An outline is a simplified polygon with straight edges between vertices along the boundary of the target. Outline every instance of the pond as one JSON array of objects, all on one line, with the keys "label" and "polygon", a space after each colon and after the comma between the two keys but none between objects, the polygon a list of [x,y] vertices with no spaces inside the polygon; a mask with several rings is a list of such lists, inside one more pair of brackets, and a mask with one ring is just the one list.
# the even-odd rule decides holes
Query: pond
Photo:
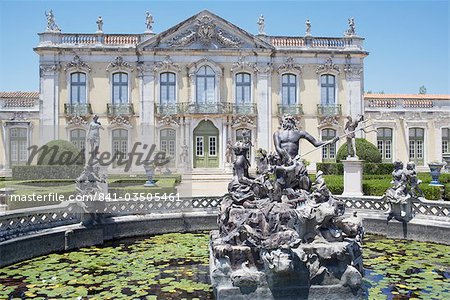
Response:
[{"label": "pond", "polygon": [[[128,239],[117,241],[98,247],[91,247],[69,252],[46,255],[15,264],[0,270],[0,299],[213,299],[212,289],[209,283],[208,251],[209,233],[170,233],[143,239]],[[366,269],[365,285],[368,290],[368,299],[450,299],[450,246],[427,243],[391,240],[372,235],[365,237],[364,250],[364,261]]]}]

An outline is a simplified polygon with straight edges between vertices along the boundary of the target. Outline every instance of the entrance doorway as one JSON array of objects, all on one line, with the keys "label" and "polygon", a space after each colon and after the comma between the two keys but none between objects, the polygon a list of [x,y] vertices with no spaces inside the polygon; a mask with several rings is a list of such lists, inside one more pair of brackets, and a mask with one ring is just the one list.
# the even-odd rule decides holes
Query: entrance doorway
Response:
[{"label": "entrance doorway", "polygon": [[194,152],[194,168],[219,168],[219,131],[211,121],[201,121],[198,125],[194,130],[193,138]]}]

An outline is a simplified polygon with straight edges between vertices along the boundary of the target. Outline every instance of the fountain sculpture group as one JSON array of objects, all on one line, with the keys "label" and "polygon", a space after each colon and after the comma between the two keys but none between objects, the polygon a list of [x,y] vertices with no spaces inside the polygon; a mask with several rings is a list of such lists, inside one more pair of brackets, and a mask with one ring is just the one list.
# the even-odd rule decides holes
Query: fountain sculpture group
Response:
[{"label": "fountain sculpture group", "polygon": [[363,274],[361,241],[363,237],[363,228],[360,220],[356,215],[344,217],[344,204],[332,196],[326,185],[321,172],[317,173],[315,180],[312,184],[298,153],[300,139],[305,139],[318,148],[324,144],[307,133],[296,128],[296,120],[291,116],[284,116],[281,129],[273,134],[276,153],[268,154],[264,150],[259,151],[258,171],[259,175],[256,179],[249,175],[249,162],[246,157],[250,147],[249,142],[243,141],[237,142],[233,147],[235,158],[233,169],[233,178],[228,187],[228,194],[223,197],[218,218],[219,230],[211,232],[210,251],[210,274],[215,294],[217,299],[323,299],[359,299],[362,294],[361,283]]}]

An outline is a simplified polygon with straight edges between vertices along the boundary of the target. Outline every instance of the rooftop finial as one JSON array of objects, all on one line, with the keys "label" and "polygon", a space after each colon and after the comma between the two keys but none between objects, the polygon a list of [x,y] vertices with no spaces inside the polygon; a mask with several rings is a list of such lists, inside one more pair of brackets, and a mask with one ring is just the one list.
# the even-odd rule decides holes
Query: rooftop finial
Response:
[{"label": "rooftop finial", "polygon": [[98,27],[97,32],[98,33],[103,33],[103,20],[101,16],[99,16],[96,22]]},{"label": "rooftop finial", "polygon": [[348,19],[348,28],[344,34],[346,36],[354,36],[356,35],[355,26],[354,18],[352,17]]},{"label": "rooftop finial", "polygon": [[59,32],[61,31],[60,27],[56,25],[55,20],[54,14],[53,13],[51,9],[50,10],[47,14],[47,12],[45,12],[45,15],[47,19],[47,26],[46,31]]},{"label": "rooftop finial", "polygon": [[311,36],[311,23],[309,19],[307,19],[305,23],[306,29],[305,36]]},{"label": "rooftop finial", "polygon": [[261,35],[266,35],[265,31],[264,33],[265,25],[265,20],[263,15],[261,14],[259,18],[257,23],[258,27],[258,34]]},{"label": "rooftop finial", "polygon": [[153,17],[147,10],[146,15],[146,23],[145,21],[146,26],[147,30],[146,28],[146,33],[153,33],[153,26],[154,20],[153,22]]}]

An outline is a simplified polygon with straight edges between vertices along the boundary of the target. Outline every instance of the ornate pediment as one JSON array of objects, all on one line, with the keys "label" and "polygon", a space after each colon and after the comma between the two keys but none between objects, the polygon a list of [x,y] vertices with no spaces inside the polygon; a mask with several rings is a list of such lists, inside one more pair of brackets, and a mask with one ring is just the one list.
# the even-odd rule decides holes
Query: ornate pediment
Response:
[{"label": "ornate pediment", "polygon": [[277,69],[278,73],[281,73],[290,71],[301,74],[302,69],[301,65],[297,64],[294,59],[293,57],[288,57],[283,64],[280,65]]},{"label": "ornate pediment", "polygon": [[331,57],[327,59],[324,64],[320,65],[319,64],[316,70],[317,75],[318,74],[323,73],[335,73],[339,74],[340,72],[339,66],[333,63],[332,59]]},{"label": "ornate pediment", "polygon": [[64,68],[65,71],[71,70],[73,69],[79,71],[79,70],[83,70],[89,72],[91,71],[91,67],[85,62],[81,60],[81,58],[77,55],[75,55],[72,61],[66,64]]},{"label": "ornate pediment", "polygon": [[145,50],[155,48],[182,49],[211,49],[250,48],[274,48],[263,40],[241,29],[227,21],[206,10],[196,15],[142,43],[139,47]]},{"label": "ornate pediment", "polygon": [[157,72],[173,70],[174,71],[179,72],[182,70],[181,69],[179,65],[174,63],[169,55],[166,55],[163,60],[158,62],[154,65],[152,69],[155,73]]},{"label": "ornate pediment", "polygon": [[106,69],[109,73],[110,72],[114,70],[126,70],[133,71],[133,69],[132,65],[125,61],[123,59],[121,56],[116,56],[113,61],[110,62]]},{"label": "ornate pediment", "polygon": [[257,73],[258,71],[257,64],[248,62],[245,57],[240,56],[238,59],[238,61],[234,63],[233,64],[231,68],[231,72],[247,71],[249,71]]}]

